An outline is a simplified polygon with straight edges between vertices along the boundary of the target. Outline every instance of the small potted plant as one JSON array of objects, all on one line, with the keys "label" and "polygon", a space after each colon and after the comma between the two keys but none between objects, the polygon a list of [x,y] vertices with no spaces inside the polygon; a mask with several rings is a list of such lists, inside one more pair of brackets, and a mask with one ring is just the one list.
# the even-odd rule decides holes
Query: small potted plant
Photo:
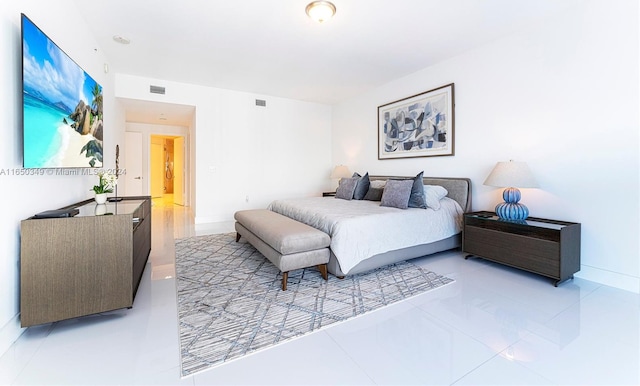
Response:
[{"label": "small potted plant", "polygon": [[107,193],[112,193],[115,186],[116,186],[117,180],[115,175],[107,171],[100,171],[98,174],[99,180],[99,184],[93,186],[92,190],[94,191],[95,195],[95,200],[97,204],[102,204],[106,203],[107,197]]}]

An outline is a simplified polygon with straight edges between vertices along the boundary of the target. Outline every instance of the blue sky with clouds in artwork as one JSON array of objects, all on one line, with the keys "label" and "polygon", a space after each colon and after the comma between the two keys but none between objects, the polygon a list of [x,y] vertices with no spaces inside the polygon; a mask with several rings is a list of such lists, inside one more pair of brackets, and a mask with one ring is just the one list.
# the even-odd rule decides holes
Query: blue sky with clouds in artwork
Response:
[{"label": "blue sky with clouds in artwork", "polygon": [[43,98],[51,104],[61,102],[72,111],[81,100],[90,105],[92,100],[92,90],[96,83],[92,78],[52,41],[32,22],[27,17],[23,16],[23,80],[25,90],[36,91],[40,94],[39,98]]}]

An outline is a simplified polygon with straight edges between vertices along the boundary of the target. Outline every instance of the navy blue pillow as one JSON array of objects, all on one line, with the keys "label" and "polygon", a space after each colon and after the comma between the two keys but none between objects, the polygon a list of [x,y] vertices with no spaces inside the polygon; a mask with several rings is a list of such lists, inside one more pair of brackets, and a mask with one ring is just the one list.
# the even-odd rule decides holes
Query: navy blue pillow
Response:
[{"label": "navy blue pillow", "polygon": [[408,204],[408,207],[417,208],[422,208],[427,209],[426,200],[423,184],[423,172],[420,172],[414,179],[413,185],[411,191],[411,193]]},{"label": "navy blue pillow", "polygon": [[353,198],[357,200],[362,200],[365,196],[369,190],[370,185],[370,181],[368,171],[364,176],[360,176],[357,172],[351,177],[357,177],[359,178],[355,189]]}]

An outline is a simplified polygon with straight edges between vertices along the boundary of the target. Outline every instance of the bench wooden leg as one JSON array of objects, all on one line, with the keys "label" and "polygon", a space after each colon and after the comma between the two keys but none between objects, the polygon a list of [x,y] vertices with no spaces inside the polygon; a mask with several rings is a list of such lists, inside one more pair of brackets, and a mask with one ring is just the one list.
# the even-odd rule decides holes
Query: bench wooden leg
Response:
[{"label": "bench wooden leg", "polygon": [[327,268],[327,264],[321,264],[317,266],[320,272],[322,277],[324,280],[328,280]]},{"label": "bench wooden leg", "polygon": [[236,240],[234,241],[238,242],[240,240],[241,236],[239,233],[236,233]]},{"label": "bench wooden leg", "polygon": [[282,275],[282,290],[285,291],[286,291],[287,285],[288,276],[288,272],[283,272]]}]

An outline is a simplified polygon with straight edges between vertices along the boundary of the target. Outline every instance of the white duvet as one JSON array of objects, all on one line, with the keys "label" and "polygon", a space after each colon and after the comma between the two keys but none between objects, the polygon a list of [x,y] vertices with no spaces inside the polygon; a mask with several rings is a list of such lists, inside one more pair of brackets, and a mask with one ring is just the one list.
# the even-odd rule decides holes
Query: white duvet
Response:
[{"label": "white duvet", "polygon": [[330,247],[340,264],[341,270],[346,273],[360,262],[374,255],[394,250],[437,241],[453,236],[461,231],[463,210],[456,201],[446,197],[441,200],[441,210],[411,208],[401,209],[380,206],[379,201],[353,200],[344,200],[331,197],[309,197],[297,199],[277,200],[269,205],[268,209],[314,227],[330,235],[331,239]]}]

